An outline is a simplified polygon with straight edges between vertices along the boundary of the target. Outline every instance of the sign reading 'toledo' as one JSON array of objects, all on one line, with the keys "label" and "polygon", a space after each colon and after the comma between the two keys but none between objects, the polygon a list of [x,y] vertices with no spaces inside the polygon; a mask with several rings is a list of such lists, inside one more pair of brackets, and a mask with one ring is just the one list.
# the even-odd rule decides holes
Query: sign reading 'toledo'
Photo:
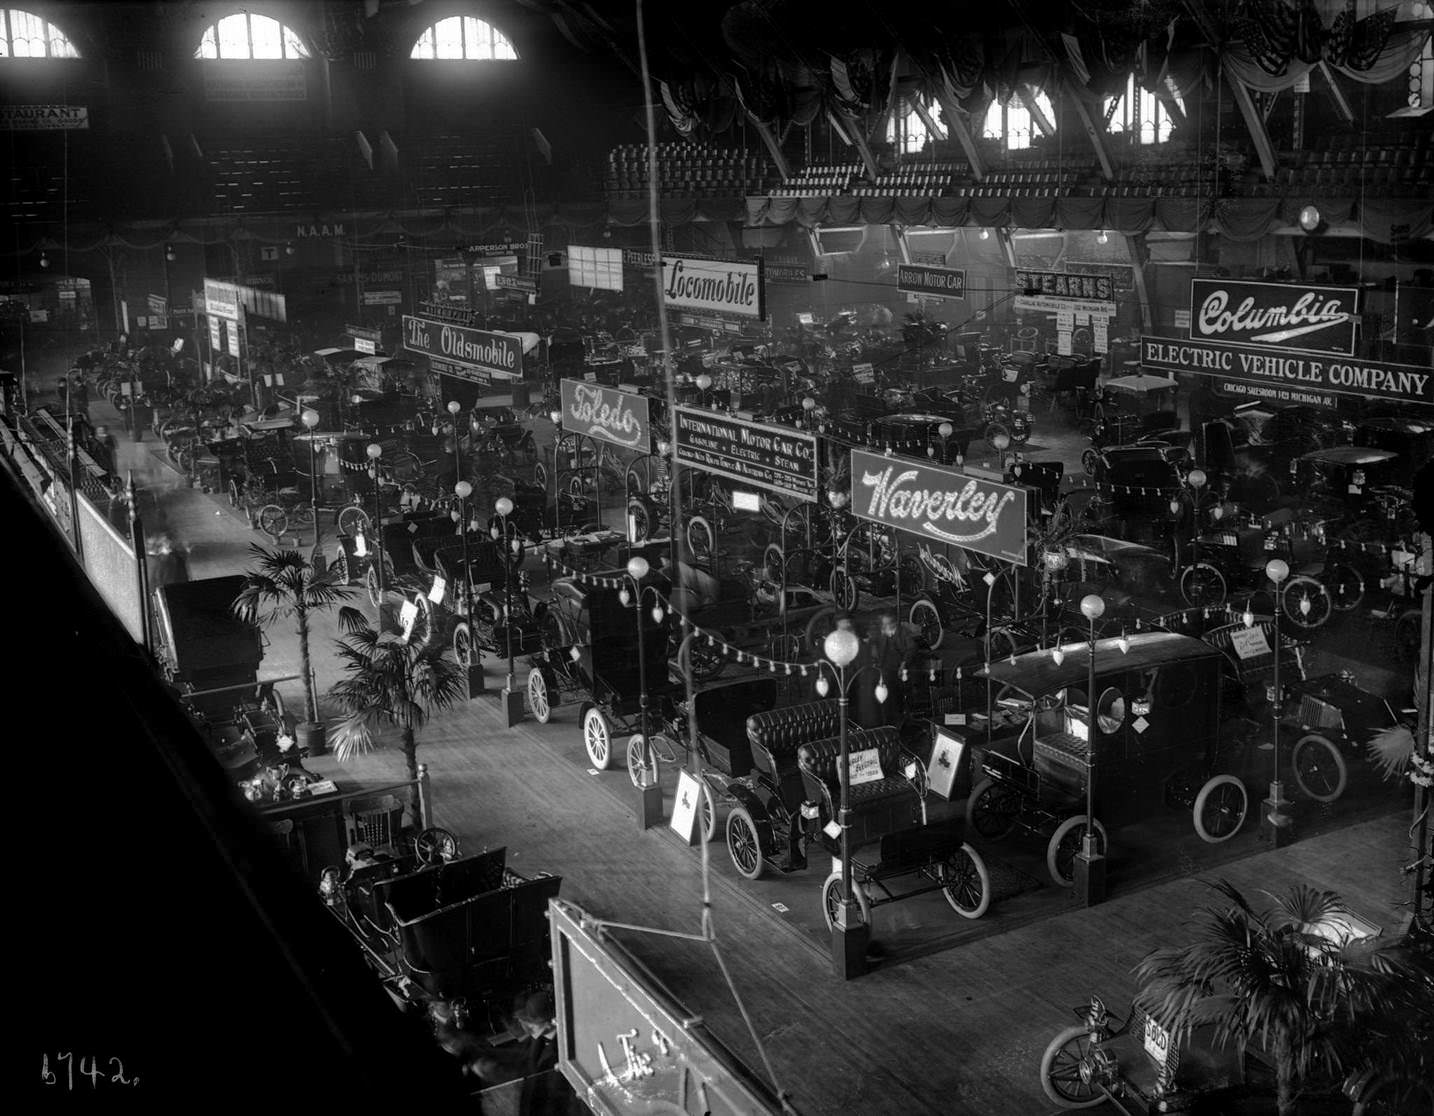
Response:
[{"label": "sign reading 'toledo'", "polygon": [[1026,490],[903,458],[885,456],[854,449],[851,453],[852,512],[858,516],[934,540],[1021,565],[1026,565]]},{"label": "sign reading 'toledo'", "polygon": [[639,448],[645,451],[650,447],[649,402],[646,397],[593,383],[564,379],[560,383],[561,405],[564,430],[630,449]]},{"label": "sign reading 'toledo'", "polygon": [[1190,339],[1350,354],[1354,353],[1358,288],[1194,278],[1191,283]]}]

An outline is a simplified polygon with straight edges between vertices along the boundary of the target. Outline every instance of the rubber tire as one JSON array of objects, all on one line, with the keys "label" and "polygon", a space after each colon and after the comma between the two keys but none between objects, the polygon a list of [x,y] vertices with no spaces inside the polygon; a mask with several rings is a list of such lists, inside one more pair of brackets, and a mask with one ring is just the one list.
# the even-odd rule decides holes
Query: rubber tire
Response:
[{"label": "rubber tire", "polygon": [[1364,601],[1365,587],[1363,579],[1355,569],[1343,563],[1332,563],[1321,578],[1331,596],[1331,604],[1335,611],[1341,612],[1350,611],[1356,608]]},{"label": "rubber tire", "polygon": [[266,504],[259,511],[256,518],[259,529],[276,541],[281,540],[288,525],[288,517],[283,508],[276,504]]},{"label": "rubber tire", "polygon": [[[1348,768],[1343,756],[1337,746],[1322,734],[1311,733],[1302,737],[1295,743],[1291,756],[1291,767],[1297,785],[1302,794],[1315,801],[1325,803],[1334,802],[1344,793],[1348,783]],[[1328,753],[1326,762],[1331,763],[1337,776],[1331,791],[1319,792],[1312,788],[1301,775],[1300,756],[1307,748],[1317,752],[1322,749]]]},{"label": "rubber tire", "polygon": [[364,575],[364,587],[370,604],[376,609],[381,607],[383,596],[379,590],[378,570],[371,563]]},{"label": "rubber tire", "polygon": [[[716,546],[716,535],[707,519],[699,515],[693,517],[688,521],[685,531],[685,536],[689,551],[694,558],[699,560],[711,556]],[[705,535],[705,542],[700,547],[697,542]]]},{"label": "rubber tire", "polygon": [[[908,615],[908,622],[914,626],[921,635],[927,649],[935,651],[941,648],[945,635],[945,627],[939,609],[934,602],[925,598],[920,598],[912,603]],[[934,625],[936,636],[932,640],[929,635],[929,629]]]},{"label": "rubber tire", "polygon": [[643,501],[636,499],[631,499],[627,505],[627,515],[632,527],[631,534],[633,543],[642,543],[651,538],[651,523],[647,508]]},{"label": "rubber tire", "polygon": [[[842,876],[840,872],[832,872],[823,883],[821,896],[823,914],[828,932],[835,928],[834,911],[840,900]],[[871,923],[871,910],[869,901],[864,890],[854,877],[852,882],[854,894],[858,903],[861,922],[869,927]]]},{"label": "rubber tire", "polygon": [[360,534],[367,535],[370,522],[370,518],[365,510],[355,505],[351,505],[341,509],[336,515],[336,524],[340,532],[351,537],[355,537]]},{"label": "rubber tire", "polygon": [[660,764],[653,752],[651,766],[646,762],[648,750],[645,746],[642,733],[635,733],[629,737],[626,747],[626,765],[630,781],[635,789],[643,790],[660,782]]},{"label": "rubber tire", "polygon": [[835,629],[836,608],[823,607],[809,618],[804,634],[805,645],[809,654],[821,655],[825,636]]},{"label": "rubber tire", "polygon": [[977,851],[968,844],[963,843],[959,850],[939,866],[942,879],[946,878],[948,865],[962,855],[970,861],[980,885],[979,899],[974,907],[961,907],[953,893],[952,884],[943,884],[942,893],[948,903],[956,913],[965,918],[974,920],[983,916],[989,908],[992,895],[990,875],[984,860]]},{"label": "rubber tire", "polygon": [[[1224,603],[1228,597],[1228,584],[1222,572],[1209,563],[1201,562],[1191,565],[1181,572],[1179,585],[1181,596],[1187,605],[1193,608],[1216,607]],[[1192,599],[1193,593],[1192,587],[1196,581],[1197,570],[1207,584],[1218,586],[1218,598],[1207,598],[1202,596],[1198,599]]]},{"label": "rubber tire", "polygon": [[1008,815],[993,809],[987,811],[991,815],[1010,818],[1002,829],[984,830],[976,819],[979,809],[978,804],[987,793],[992,791],[1019,800],[1019,792],[987,776],[977,783],[968,796],[965,812],[966,825],[984,840],[998,841],[1010,835],[1015,827],[1019,811]]},{"label": "rubber tire", "polygon": [[[1197,793],[1192,809],[1193,822],[1196,833],[1205,843],[1216,844],[1223,843],[1236,835],[1242,827],[1248,814],[1249,798],[1248,792],[1243,783],[1231,774],[1219,774],[1208,780]],[[1231,830],[1223,835],[1217,835],[1207,828],[1204,816],[1206,805],[1218,788],[1232,785],[1239,789],[1241,800],[1240,816]]]},{"label": "rubber tire", "polygon": [[781,583],[785,582],[785,557],[782,547],[776,543],[769,543],[763,551],[762,569],[765,575],[773,582]]},{"label": "rubber tire", "polygon": [[[745,878],[755,881],[764,875],[766,866],[758,835],[758,829],[748,809],[737,805],[729,814],[726,825],[726,838],[729,855],[738,873]],[[739,843],[742,848],[750,853],[749,857],[739,858],[738,851]],[[745,837],[739,834],[745,828]],[[747,859],[750,863],[744,864],[742,859]]]},{"label": "rubber tire", "polygon": [[[1042,1090],[1051,1102],[1065,1110],[1089,1109],[1105,1103],[1106,1096],[1103,1090],[1092,1087],[1093,1095],[1087,1098],[1079,1099],[1063,1095],[1052,1082],[1051,1075],[1056,1060],[1073,1040],[1084,1039],[1087,1050],[1090,1044],[1090,1033],[1086,1026],[1072,1025],[1057,1033],[1044,1052],[1040,1064],[1040,1078]],[[1084,1088],[1084,1082],[1079,1085]]]},{"label": "rubber tire", "polygon": [[473,653],[475,649],[468,623],[464,620],[457,623],[454,628],[452,635],[452,647],[455,661],[461,667],[468,670],[473,664]]},{"label": "rubber tire", "polygon": [[582,722],[582,732],[585,750],[593,768],[604,771],[612,768],[614,759],[612,743],[612,731],[605,715],[597,707],[590,707],[584,714]]},{"label": "rubber tire", "polygon": [[[1064,838],[1078,827],[1084,827],[1086,823],[1086,814],[1078,814],[1065,819],[1056,829],[1047,845],[1046,864],[1050,877],[1059,887],[1074,887],[1074,876],[1068,879],[1059,874],[1056,857]],[[1104,828],[1100,821],[1096,819],[1095,828],[1101,848],[1101,855],[1107,855],[1109,846],[1108,839]]]},{"label": "rubber tire", "polygon": [[530,670],[526,685],[527,701],[529,712],[537,723],[546,724],[551,721],[553,708],[552,695],[547,679],[541,668],[535,667]]},{"label": "rubber tire", "polygon": [[833,568],[830,579],[830,588],[837,610],[854,612],[860,597],[860,590],[854,578],[848,575],[844,567],[838,566]]},{"label": "rubber tire", "polygon": [[[1332,596],[1320,581],[1305,575],[1297,575],[1288,580],[1281,595],[1285,619],[1302,630],[1313,631],[1326,623],[1334,611]],[[1299,602],[1307,595],[1312,601],[1310,614],[1306,615],[1299,611]],[[1300,586],[1302,593],[1298,595],[1294,593],[1296,586]],[[1313,603],[1323,600],[1323,605]]]}]

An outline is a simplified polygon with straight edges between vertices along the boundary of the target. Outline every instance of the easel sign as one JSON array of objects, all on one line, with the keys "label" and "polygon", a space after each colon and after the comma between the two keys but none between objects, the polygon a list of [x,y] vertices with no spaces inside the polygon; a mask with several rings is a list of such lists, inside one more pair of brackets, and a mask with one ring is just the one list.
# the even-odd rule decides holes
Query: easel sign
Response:
[{"label": "easel sign", "polygon": [[671,829],[689,845],[697,844],[698,829],[696,823],[702,797],[702,785],[690,772],[684,771],[680,772],[672,814],[669,824]]},{"label": "easel sign", "polygon": [[965,740],[958,736],[938,730],[935,734],[931,756],[927,766],[928,789],[945,800],[950,801],[960,772],[965,753]]},{"label": "easel sign", "polygon": [[403,603],[400,612],[401,632],[402,640],[405,644],[409,642],[418,613],[418,606],[410,600]]}]

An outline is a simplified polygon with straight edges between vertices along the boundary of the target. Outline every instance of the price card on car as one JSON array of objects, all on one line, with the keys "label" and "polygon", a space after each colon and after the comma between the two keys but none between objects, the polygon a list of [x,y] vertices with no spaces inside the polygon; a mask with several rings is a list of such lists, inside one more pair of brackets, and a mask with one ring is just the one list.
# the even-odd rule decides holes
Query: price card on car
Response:
[{"label": "price card on car", "polygon": [[1145,1051],[1158,1065],[1165,1065],[1169,1053],[1170,1039],[1169,1032],[1151,1017],[1146,1015],[1143,1040]]},{"label": "price card on car", "polygon": [[444,598],[446,587],[446,582],[444,578],[440,576],[435,576],[433,584],[428,594],[428,599],[435,604],[441,604]]},{"label": "price card on car", "polygon": [[362,533],[358,533],[355,537],[355,541],[354,552],[356,557],[363,557],[367,556],[368,551],[365,537]]}]

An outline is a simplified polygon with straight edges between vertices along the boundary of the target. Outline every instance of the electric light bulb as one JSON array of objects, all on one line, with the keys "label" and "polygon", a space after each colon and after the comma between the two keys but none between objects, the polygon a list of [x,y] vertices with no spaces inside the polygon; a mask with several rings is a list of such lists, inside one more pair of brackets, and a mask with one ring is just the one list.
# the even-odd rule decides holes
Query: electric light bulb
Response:
[{"label": "electric light bulb", "polygon": [[1128,637],[1123,629],[1121,636],[1117,639],[1117,646],[1122,654],[1128,653],[1130,645]]},{"label": "electric light bulb", "polygon": [[819,675],[815,684],[815,689],[819,696],[823,697],[827,696],[829,689],[829,685],[825,675]]},{"label": "electric light bulb", "polygon": [[657,623],[661,623],[664,619],[666,615],[661,605],[655,605],[651,611],[652,619]]},{"label": "electric light bulb", "polygon": [[625,587],[619,593],[619,600],[623,607],[629,606],[631,602],[631,596],[629,592]]},{"label": "electric light bulb", "polygon": [[1255,621],[1255,617],[1248,602],[1247,606],[1243,613],[1241,618],[1243,623],[1246,628],[1252,628]]},{"label": "electric light bulb", "polygon": [[1312,608],[1312,602],[1308,596],[1302,596],[1299,603],[1299,609],[1302,615],[1308,615]]},{"label": "electric light bulb", "polygon": [[1052,661],[1058,666],[1062,664],[1065,658],[1065,654],[1062,646],[1059,644],[1052,650]]},{"label": "electric light bulb", "polygon": [[874,691],[874,696],[879,704],[884,704],[889,695],[889,691],[883,680],[879,681]]}]

